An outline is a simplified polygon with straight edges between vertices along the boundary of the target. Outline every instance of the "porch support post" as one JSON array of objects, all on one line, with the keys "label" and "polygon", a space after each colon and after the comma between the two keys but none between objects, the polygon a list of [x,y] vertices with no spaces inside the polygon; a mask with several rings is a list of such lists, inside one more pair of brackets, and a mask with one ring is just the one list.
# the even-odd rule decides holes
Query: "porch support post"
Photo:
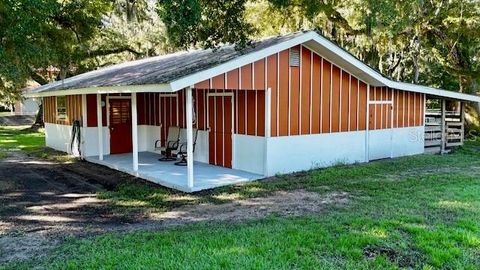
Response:
[{"label": "porch support post", "polygon": [[98,143],[98,150],[99,160],[103,160],[103,126],[102,111],[102,107],[101,94],[97,94],[97,115]]},{"label": "porch support post", "polygon": [[138,135],[137,114],[137,94],[132,92],[131,97],[131,101],[132,131],[132,150],[133,170],[134,172],[138,172]]},{"label": "porch support post", "polygon": [[460,101],[460,113],[461,131],[461,142],[463,146],[465,135],[465,109],[466,103],[462,101]]},{"label": "porch support post", "polygon": [[85,135],[87,127],[87,98],[86,94],[82,94],[81,98],[82,104],[82,113],[81,140],[81,158],[85,158],[86,156],[86,148]]},{"label": "porch support post", "polygon": [[370,106],[370,84],[367,84],[367,91],[366,114],[366,121],[365,140],[365,162],[369,162],[369,128],[370,130],[369,124],[369,120],[370,114],[369,110]]},{"label": "porch support post", "polygon": [[446,122],[445,124],[446,118],[446,101],[447,100],[443,99],[441,101],[441,152],[439,153],[444,154],[445,152],[445,148],[447,139],[446,128]]},{"label": "porch support post", "polygon": [[192,189],[194,185],[193,166],[193,113],[192,90],[192,86],[186,88],[186,115],[187,137],[187,181],[188,188]]},{"label": "porch support post", "polygon": [[268,141],[271,136],[271,89],[270,87],[266,89],[265,96],[265,125],[264,156],[264,176],[268,177],[269,176],[268,163]]}]

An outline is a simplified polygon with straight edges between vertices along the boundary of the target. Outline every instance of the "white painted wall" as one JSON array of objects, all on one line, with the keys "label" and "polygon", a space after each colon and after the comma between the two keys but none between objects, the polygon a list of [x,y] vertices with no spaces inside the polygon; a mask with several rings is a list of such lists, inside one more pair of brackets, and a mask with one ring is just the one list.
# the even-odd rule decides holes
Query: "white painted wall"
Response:
[{"label": "white painted wall", "polygon": [[[98,156],[98,127],[83,127],[81,131],[82,133],[82,141],[84,149],[84,156]],[[103,154],[106,155],[110,154],[110,139],[109,130],[107,127],[103,127],[102,133],[103,135]]]},{"label": "white painted wall", "polygon": [[[70,153],[70,146],[72,126],[68,125],[64,125],[48,123],[45,123],[45,128],[46,146],[47,146],[59,151]],[[81,127],[82,145],[82,150],[85,156],[93,156],[98,155],[98,133],[96,127]],[[104,154],[109,154],[110,152],[109,131],[107,127],[103,127],[104,147]]]},{"label": "white painted wall", "polygon": [[267,175],[270,176],[280,173],[286,173],[305,170],[322,167],[326,167],[340,163],[344,164],[348,164],[365,161],[365,131],[357,131],[353,132],[349,132],[309,135],[273,137],[267,139]]},{"label": "white painted wall", "polygon": [[139,152],[147,151],[152,152],[156,151],[155,150],[155,142],[156,140],[160,140],[160,127],[158,126],[146,125],[139,125],[138,128],[138,146]]},{"label": "white painted wall", "polygon": [[64,152],[69,152],[69,146],[71,138],[71,126],[48,123],[45,123],[45,134],[46,146],[47,146],[56,150]]},{"label": "white painted wall", "polygon": [[39,106],[39,101],[33,98],[29,98],[17,102],[15,105],[15,114],[18,115],[34,115],[38,112]]},{"label": "white painted wall", "polygon": [[392,143],[393,129],[382,129],[380,130],[372,130],[368,131],[369,133],[368,143],[369,145],[369,160],[375,160],[387,158],[390,158],[392,153]]},{"label": "white painted wall", "polygon": [[418,127],[396,128],[393,133],[393,147],[392,156],[395,157],[405,156],[419,154],[424,154],[424,135],[425,129],[423,125]]},{"label": "white painted wall", "polygon": [[233,168],[263,175],[264,174],[265,152],[265,138],[261,137],[245,135],[241,135],[235,134],[234,137]]},{"label": "white painted wall", "polygon": [[[209,161],[209,144],[208,131],[200,130],[198,132],[198,136],[195,148],[194,156],[194,160],[199,162],[208,163]],[[186,133],[186,128],[181,131]]]}]

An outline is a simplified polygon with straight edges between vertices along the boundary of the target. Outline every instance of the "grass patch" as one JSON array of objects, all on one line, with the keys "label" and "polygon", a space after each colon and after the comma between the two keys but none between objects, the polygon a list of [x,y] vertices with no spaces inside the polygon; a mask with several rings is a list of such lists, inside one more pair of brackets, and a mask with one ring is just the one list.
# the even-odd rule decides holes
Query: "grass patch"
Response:
[{"label": "grass patch", "polygon": [[30,129],[26,126],[12,127],[0,127],[0,149],[4,151],[20,150],[28,152],[35,152],[41,150],[45,145],[45,136],[43,131],[35,131]]},{"label": "grass patch", "polygon": [[423,155],[350,166],[340,166],[287,176],[281,176],[274,179],[190,195],[186,195],[161,188],[147,188],[143,185],[125,185],[110,193],[104,195],[118,202],[156,208],[162,211],[183,204],[195,204],[203,201],[226,202],[231,200],[266,195],[276,190],[305,189],[321,193],[328,191],[350,192],[353,198],[348,207],[331,209],[321,214],[289,218],[271,217],[264,220],[236,224],[220,223],[209,224],[201,223],[155,232],[144,232],[120,234],[108,234],[91,239],[69,240],[45,260],[7,265],[6,269],[27,268],[34,265],[52,269],[95,269],[100,266],[105,269],[143,269],[150,268],[173,269],[347,269],[396,269],[400,268],[429,269],[480,269],[480,154],[476,143],[468,145],[452,154],[444,156]]},{"label": "grass patch", "polygon": [[37,130],[30,129],[30,126],[0,126],[0,159],[8,156],[8,152],[21,150],[32,156],[53,160],[60,162],[68,162],[74,160],[74,158],[65,154],[65,153],[54,150],[45,146],[45,135],[43,129]]},{"label": "grass patch", "polygon": [[122,184],[111,191],[101,192],[100,197],[108,199],[121,208],[143,208],[149,212],[153,211],[160,212],[167,211],[179,206],[207,203],[221,204],[243,199],[266,196],[276,191],[303,189],[320,193],[338,190],[361,196],[372,196],[387,182],[400,182],[411,177],[434,174],[445,172],[459,172],[463,171],[476,172],[469,170],[472,166],[480,168],[479,152],[480,148],[476,148],[477,141],[451,154],[443,156],[435,155],[423,155],[378,161],[366,164],[343,165],[286,175],[279,175],[266,180],[246,183],[240,185],[228,186],[191,194],[187,194],[156,185],[138,181]]}]

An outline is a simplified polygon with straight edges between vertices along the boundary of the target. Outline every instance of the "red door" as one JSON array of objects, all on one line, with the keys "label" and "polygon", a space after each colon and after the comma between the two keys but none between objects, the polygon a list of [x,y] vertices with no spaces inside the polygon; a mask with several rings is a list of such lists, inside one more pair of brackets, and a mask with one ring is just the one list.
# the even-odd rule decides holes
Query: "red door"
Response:
[{"label": "red door", "polygon": [[125,153],[132,152],[132,135],[131,112],[131,99],[110,99],[109,104],[110,110],[109,115],[110,142],[110,153],[112,154]]},{"label": "red door", "polygon": [[215,165],[231,168],[232,166],[232,145],[233,113],[232,109],[233,107],[232,96],[208,96],[208,113],[209,135],[209,163]]}]

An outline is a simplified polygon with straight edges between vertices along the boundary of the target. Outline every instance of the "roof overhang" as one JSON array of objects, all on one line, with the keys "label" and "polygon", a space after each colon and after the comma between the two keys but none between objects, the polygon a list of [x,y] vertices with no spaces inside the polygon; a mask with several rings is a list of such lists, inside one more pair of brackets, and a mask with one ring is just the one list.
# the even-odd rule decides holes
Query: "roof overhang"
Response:
[{"label": "roof overhang", "polygon": [[57,96],[71,94],[125,93],[148,92],[175,92],[224,73],[262,59],[268,56],[301,44],[314,51],[324,58],[350,73],[366,83],[373,86],[385,86],[396,89],[426,94],[433,96],[480,103],[480,96],[466,94],[413,84],[394,81],[385,77],[377,71],[370,67],[348,52],[326,38],[313,31],[310,31],[288,40],[254,52],[240,56],[234,59],[214,67],[190,74],[165,84],[135,85],[96,87],[77,89],[57,90],[41,92],[35,92],[25,95],[29,97]]},{"label": "roof overhang", "polygon": [[426,94],[441,97],[480,103],[480,96],[466,94],[419,85],[394,81],[385,77],[377,71],[364,63],[354,56],[326,38],[313,31],[304,34],[281,43],[272,46],[237,58],[209,69],[188,75],[170,83],[171,89],[176,91],[203,81],[229,71],[259,60],[276,53],[301,44],[321,55],[322,57],[354,75],[366,83],[373,86],[385,86],[396,89]]},{"label": "roof overhang", "polygon": [[147,85],[136,85],[114,86],[92,87],[86,88],[72,89],[56,90],[34,93],[36,92],[23,94],[25,97],[30,98],[52,96],[74,95],[83,94],[105,94],[138,93],[145,92],[164,93],[175,92],[171,90],[170,84],[151,84]]}]

